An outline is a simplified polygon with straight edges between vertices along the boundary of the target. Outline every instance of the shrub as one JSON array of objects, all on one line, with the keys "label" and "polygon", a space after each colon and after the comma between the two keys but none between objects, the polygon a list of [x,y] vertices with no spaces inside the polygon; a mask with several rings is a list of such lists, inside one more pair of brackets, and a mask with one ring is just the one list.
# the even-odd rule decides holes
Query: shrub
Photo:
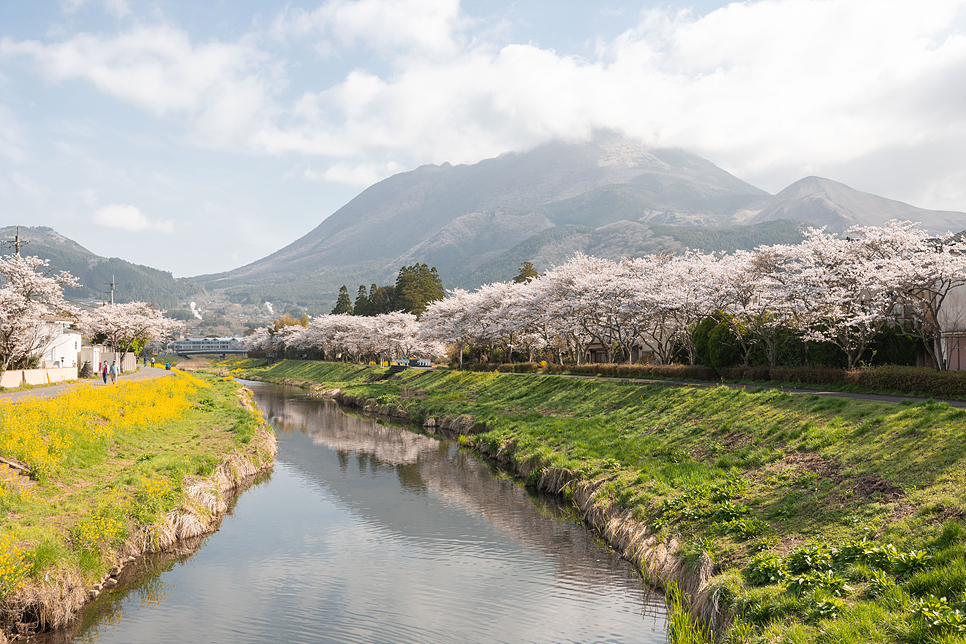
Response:
[{"label": "shrub", "polygon": [[778,583],[784,580],[787,576],[787,570],[784,563],[780,557],[771,553],[762,553],[753,557],[748,567],[745,571],[745,576],[750,584],[758,586]]},{"label": "shrub", "polygon": [[798,575],[810,572],[819,572],[833,569],[833,550],[823,545],[808,545],[797,548],[789,553],[785,559],[786,566],[791,574]]},{"label": "shrub", "polygon": [[966,632],[966,614],[956,608],[952,608],[945,597],[937,598],[931,595],[917,600],[914,609],[914,614],[917,619],[921,620],[927,632],[934,633],[947,631]]}]

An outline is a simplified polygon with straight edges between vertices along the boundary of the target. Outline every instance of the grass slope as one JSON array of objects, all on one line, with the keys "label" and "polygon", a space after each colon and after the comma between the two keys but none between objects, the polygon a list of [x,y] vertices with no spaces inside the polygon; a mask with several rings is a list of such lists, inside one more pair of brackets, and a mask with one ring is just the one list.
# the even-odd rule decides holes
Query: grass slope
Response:
[{"label": "grass slope", "polygon": [[550,376],[410,370],[390,379],[376,367],[285,361],[245,372],[269,379],[309,380],[409,410],[412,418],[469,415],[491,429],[465,441],[478,448],[510,450],[515,461],[578,471],[585,479],[602,481],[601,498],[633,510],[635,517],[655,530],[683,537],[680,555],[695,562],[706,553],[714,561],[719,602],[736,617],[727,637],[734,641],[857,642],[965,642],[966,562],[966,413],[941,403],[893,404],[764,391],[678,387]]},{"label": "grass slope", "polygon": [[30,479],[5,470],[0,480],[0,612],[6,630],[10,616],[16,616],[18,591],[47,592],[51,583],[89,586],[103,577],[135,534],[149,530],[169,512],[184,504],[186,482],[211,474],[227,454],[246,451],[263,420],[240,404],[234,379],[197,378],[179,372],[173,376],[103,388],[82,387],[56,398],[0,405],[0,455],[23,463],[29,470]]}]

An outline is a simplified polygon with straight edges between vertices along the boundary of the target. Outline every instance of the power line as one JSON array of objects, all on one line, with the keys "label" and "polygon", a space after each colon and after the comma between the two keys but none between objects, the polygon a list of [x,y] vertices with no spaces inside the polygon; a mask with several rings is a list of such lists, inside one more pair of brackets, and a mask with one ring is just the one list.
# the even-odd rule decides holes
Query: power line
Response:
[{"label": "power line", "polygon": [[116,283],[114,275],[112,273],[112,281],[108,283],[103,284],[110,287],[110,304],[113,305],[114,303],[114,292],[116,287]]},{"label": "power line", "polygon": [[15,250],[15,255],[20,256],[21,247],[29,243],[29,240],[21,240],[19,233],[19,225],[16,228],[16,233],[13,240],[0,240],[0,245],[5,246],[12,246]]}]

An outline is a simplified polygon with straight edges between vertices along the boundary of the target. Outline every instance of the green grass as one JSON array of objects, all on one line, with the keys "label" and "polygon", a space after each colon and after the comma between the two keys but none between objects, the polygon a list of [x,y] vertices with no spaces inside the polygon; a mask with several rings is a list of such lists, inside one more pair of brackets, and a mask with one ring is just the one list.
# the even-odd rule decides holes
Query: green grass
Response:
[{"label": "green grass", "polygon": [[[687,552],[712,551],[716,575],[742,580],[731,599],[740,629],[752,631],[746,641],[859,642],[874,641],[965,642],[957,617],[966,605],[966,413],[937,402],[895,404],[796,394],[772,390],[745,391],[721,387],[701,388],[529,374],[406,371],[389,380],[385,369],[315,362],[285,361],[243,373],[264,378],[312,381],[359,396],[406,408],[415,419],[444,415],[469,415],[491,429],[462,441],[474,447],[508,450],[516,464],[566,468],[603,482],[602,497],[632,510],[638,521],[680,536]],[[796,572],[759,587],[747,581],[752,557],[763,552],[795,566]],[[801,549],[811,543],[827,546],[834,565],[793,563],[814,558]],[[852,552],[867,540],[875,547],[861,556]]]},{"label": "green grass", "polygon": [[[239,404],[237,382],[203,375],[208,386],[188,393],[189,407],[175,419],[161,424],[143,424],[132,430],[115,431],[91,440],[78,440],[64,449],[62,461],[49,475],[34,482],[31,493],[20,497],[7,493],[0,499],[0,535],[12,535],[18,548],[23,550],[30,565],[29,576],[36,582],[66,571],[91,583],[101,578],[113,563],[117,548],[140,526],[149,525],[182,503],[184,477],[210,475],[225,455],[248,444],[261,422]],[[145,404],[166,404],[167,396],[162,400],[146,400]],[[127,387],[138,387],[149,383],[130,383]]]}]

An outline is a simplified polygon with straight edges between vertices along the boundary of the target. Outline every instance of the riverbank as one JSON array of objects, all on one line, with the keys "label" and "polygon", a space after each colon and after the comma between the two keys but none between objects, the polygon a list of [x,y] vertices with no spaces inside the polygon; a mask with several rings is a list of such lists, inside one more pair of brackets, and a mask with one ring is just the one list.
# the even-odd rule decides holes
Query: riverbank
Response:
[{"label": "riverbank", "polygon": [[941,403],[883,403],[764,391],[679,387],[525,374],[406,371],[396,375],[375,367],[284,360],[273,367],[252,369],[239,375],[302,385],[373,412],[411,419],[429,430],[463,434],[462,443],[497,460],[531,485],[572,497],[587,518],[655,584],[678,580],[693,595],[696,611],[714,624],[720,636],[737,641],[961,641],[966,587],[966,440],[966,413]]},{"label": "riverbank", "polygon": [[5,512],[0,528],[0,627],[0,641],[66,627],[85,604],[116,586],[120,577],[147,553],[178,549],[183,543],[217,529],[235,494],[274,463],[275,437],[251,404],[249,394],[230,379],[177,373],[154,381],[121,383],[116,387],[82,387],[52,399],[0,405],[0,451],[4,466],[0,489],[0,508]]}]

